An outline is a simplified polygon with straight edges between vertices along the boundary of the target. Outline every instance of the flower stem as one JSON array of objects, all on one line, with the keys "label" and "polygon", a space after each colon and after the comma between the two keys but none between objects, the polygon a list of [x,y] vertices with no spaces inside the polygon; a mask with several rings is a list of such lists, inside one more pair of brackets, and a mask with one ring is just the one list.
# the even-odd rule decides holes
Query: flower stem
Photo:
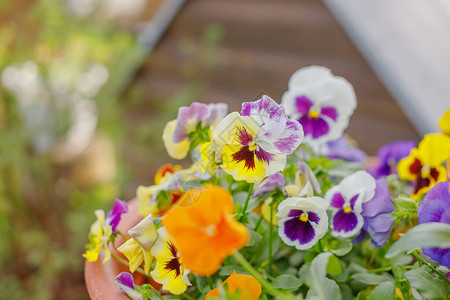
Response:
[{"label": "flower stem", "polygon": [[[392,269],[392,267],[390,266],[386,267],[384,267],[368,270],[367,269],[367,273],[375,273],[391,271]],[[406,269],[410,269],[414,266],[404,266],[402,267]]]},{"label": "flower stem", "polygon": [[257,221],[257,222],[254,228],[254,231],[257,231],[263,219],[263,215],[261,214],[258,220]]},{"label": "flower stem", "polygon": [[411,252],[417,259],[419,261],[423,264],[430,268],[433,272],[446,282],[447,285],[450,285],[450,280],[446,278],[446,276],[439,271],[429,263],[421,257],[417,250],[415,250]]},{"label": "flower stem", "polygon": [[244,219],[246,215],[246,212],[251,195],[253,191],[254,183],[251,183],[249,187],[248,193],[247,196],[243,209],[242,214],[239,220],[239,222],[243,222]]},{"label": "flower stem", "polygon": [[269,260],[268,269],[268,273],[271,277],[272,273],[272,266],[273,260],[272,256],[273,232],[273,206],[271,205],[269,206],[270,210],[270,215],[269,234],[269,247],[268,252]]},{"label": "flower stem", "polygon": [[252,276],[259,281],[263,288],[270,294],[275,297],[280,297],[280,299],[296,299],[290,294],[286,294],[281,292],[273,287],[268,281],[264,279],[260,273],[251,265],[239,251],[235,251],[232,255],[239,264]]},{"label": "flower stem", "polygon": [[[129,263],[124,259],[115,254],[116,253],[111,253],[112,257],[121,263],[128,267],[129,267]],[[159,292],[159,291],[154,288],[150,283],[149,285],[152,290],[158,297],[158,298],[163,300],[164,299]],[[145,272],[142,268],[139,267],[135,270],[139,273],[145,276],[146,277],[152,279],[150,278],[152,277],[145,273]]]},{"label": "flower stem", "polygon": [[233,181],[233,177],[231,175],[229,176],[228,189],[229,193],[232,194],[232,187]]}]

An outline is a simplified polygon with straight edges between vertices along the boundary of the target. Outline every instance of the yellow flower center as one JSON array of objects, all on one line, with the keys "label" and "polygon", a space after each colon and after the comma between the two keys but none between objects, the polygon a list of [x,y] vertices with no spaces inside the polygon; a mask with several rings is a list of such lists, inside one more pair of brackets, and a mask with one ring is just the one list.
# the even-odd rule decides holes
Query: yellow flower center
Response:
[{"label": "yellow flower center", "polygon": [[254,141],[252,142],[249,144],[248,143],[249,151],[254,151],[257,147],[256,143]]},{"label": "yellow flower center", "polygon": [[310,110],[308,114],[309,117],[315,119],[319,117],[319,112],[315,110]]},{"label": "yellow flower center", "polygon": [[421,177],[424,178],[428,178],[430,175],[430,166],[426,165],[422,167],[421,172]]},{"label": "yellow flower center", "polygon": [[308,214],[305,212],[299,217],[300,221],[305,222],[309,221],[308,220]]},{"label": "yellow flower center", "polygon": [[344,213],[350,213],[351,211],[351,207],[350,206],[346,206],[344,209]]}]

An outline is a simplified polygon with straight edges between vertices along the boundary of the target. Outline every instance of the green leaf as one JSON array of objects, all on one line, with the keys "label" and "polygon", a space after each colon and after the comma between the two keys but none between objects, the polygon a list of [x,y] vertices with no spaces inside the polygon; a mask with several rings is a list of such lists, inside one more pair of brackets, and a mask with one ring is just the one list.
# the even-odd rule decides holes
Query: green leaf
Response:
[{"label": "green leaf", "polygon": [[421,224],[412,228],[393,245],[385,255],[386,258],[391,258],[402,252],[406,251],[410,252],[418,249],[431,247],[448,248],[450,247],[450,224],[440,223],[435,222],[429,223]]},{"label": "green leaf", "polygon": [[332,275],[338,275],[342,274],[342,267],[338,259],[333,255],[332,254],[329,258],[327,267],[326,272]]},{"label": "green leaf", "polygon": [[369,295],[367,299],[368,300],[385,300],[394,299],[394,297],[395,287],[393,283],[389,281],[382,283],[376,287],[375,288]]},{"label": "green leaf", "polygon": [[329,251],[338,256],[343,256],[347,254],[352,250],[353,244],[351,240],[349,239],[345,239],[341,240],[337,239],[331,242],[329,246]]},{"label": "green leaf", "polygon": [[432,275],[423,268],[411,270],[404,273],[404,275],[409,281],[411,286],[415,288],[420,294],[420,295],[426,299],[448,299],[448,295],[450,294],[450,289],[441,279],[433,277]]},{"label": "green leaf", "polygon": [[[241,207],[243,207],[245,203],[247,196],[248,192],[239,192],[235,194],[234,193],[233,198],[235,202],[236,203],[240,204]],[[256,197],[251,197],[249,200],[248,206],[247,208],[247,212],[249,212],[256,208],[259,204],[259,199]]]},{"label": "green leaf", "polygon": [[316,299],[327,300],[332,299],[341,300],[341,294],[338,286],[336,282],[327,278],[326,275],[326,271],[330,256],[333,254],[326,252],[318,255],[316,257],[312,262],[309,271],[309,275],[307,278],[307,282],[310,287],[310,289],[307,294],[307,299]]},{"label": "green leaf", "polygon": [[249,247],[253,246],[257,244],[263,239],[262,235],[252,230],[248,230],[250,235],[249,241],[248,242],[246,246],[247,247]]},{"label": "green leaf", "polygon": [[392,277],[386,274],[380,275],[378,275],[370,273],[356,273],[351,276],[354,280],[367,285],[375,285],[380,284],[387,281],[391,281]]},{"label": "green leaf", "polygon": [[299,288],[302,284],[301,280],[298,278],[292,275],[286,274],[284,274],[277,277],[273,280],[272,284],[274,288],[287,289],[295,289]]}]

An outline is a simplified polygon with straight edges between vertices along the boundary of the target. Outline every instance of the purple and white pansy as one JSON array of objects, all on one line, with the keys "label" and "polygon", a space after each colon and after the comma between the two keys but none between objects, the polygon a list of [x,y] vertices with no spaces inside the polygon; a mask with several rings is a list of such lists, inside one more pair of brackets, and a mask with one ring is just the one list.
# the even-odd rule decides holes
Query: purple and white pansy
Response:
[{"label": "purple and white pansy", "polygon": [[306,198],[294,197],[286,199],[279,204],[276,216],[278,218],[279,232],[279,236],[288,246],[294,246],[299,250],[304,250],[312,247],[325,235],[328,230],[328,217],[326,211],[329,203],[320,197],[310,197]]},{"label": "purple and white pansy", "polygon": [[221,169],[231,175],[238,181],[257,182],[264,178],[284,169],[286,164],[286,156],[292,153],[300,144],[303,138],[303,131],[301,125],[296,121],[289,120],[283,107],[267,96],[263,96],[259,101],[243,103],[241,114],[234,112],[228,115],[218,123],[213,134],[213,143],[216,153],[216,162],[222,161]]},{"label": "purple and white pansy", "polygon": [[376,184],[375,180],[370,174],[365,171],[358,171],[345,178],[337,185],[329,189],[325,195],[325,198],[330,204],[329,208],[332,212],[331,222],[332,236],[345,238],[357,235],[363,227],[364,223],[364,218],[362,215],[362,207],[363,203],[367,202],[373,198],[375,194]]},{"label": "purple and white pansy", "polygon": [[128,295],[130,299],[135,300],[143,300],[143,296],[140,292],[135,289],[134,280],[134,279],[131,273],[125,272],[121,272],[116,278],[116,283],[120,289]]},{"label": "purple and white pansy", "polygon": [[202,126],[210,126],[216,124],[220,120],[226,116],[228,111],[228,105],[224,103],[218,103],[206,104],[194,102],[188,107],[184,106],[179,108],[178,112],[177,121],[172,140],[174,143],[178,143],[188,138],[189,134],[195,130],[198,123],[203,122]]},{"label": "purple and white pansy", "polygon": [[202,104],[204,103],[193,102],[189,107],[184,106],[179,109],[177,119],[169,122],[166,125],[163,132],[163,141],[169,156],[175,159],[181,159],[185,158],[191,146],[191,141],[190,134],[197,130],[197,126],[201,123],[201,128],[208,126],[214,127],[218,121],[222,119],[226,116],[228,109],[228,105],[224,103]]},{"label": "purple and white pansy", "polygon": [[289,81],[289,87],[282,98],[282,104],[285,106],[288,116],[299,121],[303,128],[305,136],[305,143],[313,146],[337,139],[342,135],[344,129],[348,126],[348,122],[351,115],[356,107],[356,98],[354,90],[351,84],[342,77],[334,76],[329,69],[319,66],[310,66],[296,71],[291,77]]}]

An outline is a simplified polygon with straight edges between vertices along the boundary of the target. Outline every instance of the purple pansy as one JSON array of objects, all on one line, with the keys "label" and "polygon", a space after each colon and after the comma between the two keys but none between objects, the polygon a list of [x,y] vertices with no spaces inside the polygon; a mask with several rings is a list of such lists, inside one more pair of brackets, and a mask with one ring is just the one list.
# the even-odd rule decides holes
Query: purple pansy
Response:
[{"label": "purple pansy", "polygon": [[350,145],[348,138],[343,136],[327,143],[326,156],[333,159],[341,159],[352,162],[358,162],[362,163],[366,161],[367,155],[362,150],[355,146]]},{"label": "purple pansy", "polygon": [[328,202],[321,198],[317,197],[310,197],[306,198],[292,197],[293,198],[288,198],[281,202],[278,207],[278,212],[276,215],[279,219],[278,223],[279,227],[279,236],[287,245],[296,247],[297,249],[302,250],[308,249],[312,247],[324,236],[328,229],[328,217],[326,211],[328,206]]},{"label": "purple pansy", "polygon": [[128,212],[128,207],[125,201],[119,200],[120,199],[115,199],[114,205],[112,210],[108,212],[108,213],[106,217],[106,222],[110,224],[112,228],[112,232],[116,232],[116,229],[121,219],[121,215]]},{"label": "purple pansy", "polygon": [[368,170],[376,179],[382,176],[386,176],[397,173],[397,165],[399,161],[403,158],[408,156],[410,152],[416,145],[415,141],[410,140],[408,141],[397,141],[387,144],[380,148],[377,154],[377,159],[378,163],[376,167]]},{"label": "purple pansy", "polygon": [[282,103],[286,108],[288,116],[298,120],[303,127],[305,135],[305,143],[312,145],[319,144],[339,138],[342,134],[343,130],[347,127],[349,118],[356,107],[356,97],[353,88],[350,83],[343,78],[333,75],[330,70],[324,67],[315,66],[311,66],[296,71],[291,77],[289,81],[289,88],[282,97]]},{"label": "purple pansy", "polygon": [[133,300],[143,300],[143,296],[140,292],[135,289],[134,283],[134,279],[131,273],[125,272],[121,272],[116,278],[116,283],[120,289],[124,292]]},{"label": "purple pansy", "polygon": [[254,197],[258,195],[261,195],[272,192],[277,188],[282,192],[286,194],[284,178],[282,174],[280,173],[276,173],[272,175],[267,177],[260,182],[255,190],[253,194],[253,198]]},{"label": "purple pansy", "polygon": [[[438,222],[450,224],[450,181],[437,183],[432,189],[430,189],[419,206],[418,210],[419,224],[434,222]],[[435,247],[433,248],[427,248],[423,249],[423,253],[431,258],[443,266],[450,267],[450,248],[439,248]]]},{"label": "purple pansy", "polygon": [[395,211],[395,206],[390,196],[388,184],[386,180],[382,179],[378,179],[376,182],[376,188],[374,197],[370,200],[362,204],[362,212],[361,214],[364,218],[364,225],[360,235],[355,242],[357,242],[363,239],[366,233],[369,233],[372,243],[377,247],[383,246],[387,241],[389,237],[395,220],[391,213]]},{"label": "purple pansy", "polygon": [[346,238],[354,236],[358,234],[364,225],[364,219],[362,215],[362,205],[372,199],[375,193],[376,184],[375,180],[371,175],[364,171],[359,171],[343,179],[338,185],[334,186],[327,191],[325,198],[330,204],[329,208],[332,212],[331,226],[333,230],[332,232],[333,236]]},{"label": "purple pansy", "polygon": [[224,103],[210,104],[206,104],[194,102],[188,107],[184,106],[179,108],[178,112],[177,121],[174,133],[172,139],[174,143],[179,143],[187,138],[190,132],[194,131],[198,123],[204,122],[203,126],[209,125],[213,125],[226,116],[228,110],[228,106]]}]

